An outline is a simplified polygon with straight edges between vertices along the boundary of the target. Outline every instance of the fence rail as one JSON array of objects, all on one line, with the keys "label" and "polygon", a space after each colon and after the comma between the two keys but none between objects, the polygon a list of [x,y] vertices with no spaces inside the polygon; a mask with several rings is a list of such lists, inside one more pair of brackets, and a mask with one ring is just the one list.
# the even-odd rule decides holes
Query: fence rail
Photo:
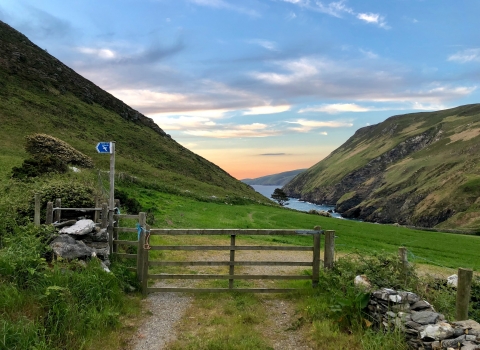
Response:
[{"label": "fence rail", "polygon": [[[116,238],[112,242],[115,247],[119,245],[138,246],[137,254],[116,254],[122,258],[137,258],[137,276],[142,285],[143,295],[154,292],[212,292],[243,291],[264,293],[292,291],[296,288],[245,288],[235,287],[234,280],[311,280],[314,286],[318,285],[320,262],[320,234],[324,233],[318,228],[312,230],[246,229],[151,229],[147,231],[145,213],[141,213],[137,216],[141,228],[139,237],[139,241],[118,240],[118,233],[137,232],[135,228],[114,227],[113,231]],[[224,261],[149,261],[149,250],[164,251],[229,251],[231,256]],[[230,237],[230,245],[149,245],[149,235],[173,236],[186,235],[206,236],[211,235],[221,235]],[[297,251],[312,252],[312,261],[241,261],[235,260],[235,251]],[[313,244],[308,246],[236,245],[236,238],[242,236],[253,236],[267,235],[309,236],[313,237]],[[267,274],[256,275],[242,274],[235,274],[235,266],[289,266],[312,267],[312,275],[289,275]],[[229,280],[229,288],[206,288],[148,287],[148,279],[161,280],[171,279],[184,280]],[[174,266],[180,267],[195,266],[223,266],[229,268],[228,274],[187,274],[173,273],[149,274],[149,268],[159,266],[167,267]],[[122,216],[113,216],[117,219]]]}]

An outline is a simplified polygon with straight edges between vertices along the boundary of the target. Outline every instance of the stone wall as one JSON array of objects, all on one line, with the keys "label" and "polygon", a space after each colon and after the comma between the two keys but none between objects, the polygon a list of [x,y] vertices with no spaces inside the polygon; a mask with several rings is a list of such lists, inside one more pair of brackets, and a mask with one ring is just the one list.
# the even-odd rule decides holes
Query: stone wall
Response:
[{"label": "stone wall", "polygon": [[453,322],[448,322],[442,314],[435,312],[434,308],[426,301],[421,299],[414,293],[394,290],[385,288],[371,293],[371,298],[368,307],[368,313],[374,321],[375,327],[388,331],[397,329],[405,333],[408,344],[412,349],[423,349],[427,350],[444,349],[454,349],[469,350],[480,349],[480,324],[472,320]]},{"label": "stone wall", "polygon": [[98,228],[93,221],[89,219],[82,219],[80,220],[72,220],[55,225],[59,228],[59,236],[54,239],[50,244],[55,255],[64,259],[71,260],[75,259],[86,260],[96,256],[102,261],[102,265],[106,271],[110,265],[109,256],[109,251],[108,234],[106,228]]}]

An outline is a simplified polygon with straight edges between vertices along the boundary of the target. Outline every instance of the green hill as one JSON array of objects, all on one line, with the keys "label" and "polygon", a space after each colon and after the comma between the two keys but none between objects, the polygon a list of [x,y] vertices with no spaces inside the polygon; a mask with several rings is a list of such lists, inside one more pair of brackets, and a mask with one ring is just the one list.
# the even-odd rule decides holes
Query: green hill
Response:
[{"label": "green hill", "polygon": [[396,223],[426,227],[463,228],[476,229],[480,228],[480,208],[478,199],[480,195],[480,104],[473,104],[436,112],[417,113],[394,116],[381,123],[360,129],[348,140],[326,158],[298,176],[284,187],[288,195],[319,203],[327,203],[336,205],[336,210],[346,217],[381,223]]},{"label": "green hill", "polygon": [[[43,133],[57,137],[93,159],[96,168],[106,172],[109,168],[109,157],[96,153],[95,146],[99,141],[116,141],[116,164],[119,188],[127,181],[180,194],[224,202],[224,197],[253,201],[266,201],[262,196],[215,165],[177,143],[149,118],[136,111],[83,77],[34,44],[26,37],[0,20],[0,125],[0,186],[18,186],[9,182],[12,168],[20,165],[28,156],[25,150],[25,136],[35,133]],[[84,170],[82,175],[68,175],[98,188],[98,170]],[[28,187],[21,192],[40,186],[39,180],[21,185]],[[55,180],[55,176],[42,178],[42,183]]]},{"label": "green hill", "polygon": [[283,186],[290,181],[296,176],[307,169],[297,169],[299,170],[294,170],[266,176],[261,177],[252,179],[246,179],[240,180],[249,185],[262,185],[269,186],[267,185],[276,186]]}]

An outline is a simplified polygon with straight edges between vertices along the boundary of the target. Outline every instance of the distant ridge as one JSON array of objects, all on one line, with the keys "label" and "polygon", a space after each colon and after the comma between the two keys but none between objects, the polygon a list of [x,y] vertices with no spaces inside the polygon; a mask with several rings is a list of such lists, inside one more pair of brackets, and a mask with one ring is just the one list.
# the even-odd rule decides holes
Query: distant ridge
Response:
[{"label": "distant ridge", "polygon": [[250,179],[251,178],[240,180],[249,185],[255,185],[276,186],[283,187],[287,183],[292,180],[296,176],[301,173],[307,169],[297,169],[299,170],[294,170],[266,176]]}]

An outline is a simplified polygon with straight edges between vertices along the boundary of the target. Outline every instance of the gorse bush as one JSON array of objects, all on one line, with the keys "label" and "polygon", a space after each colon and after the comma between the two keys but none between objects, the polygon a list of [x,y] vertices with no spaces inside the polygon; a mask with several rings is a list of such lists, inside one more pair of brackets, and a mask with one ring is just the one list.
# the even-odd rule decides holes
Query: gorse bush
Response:
[{"label": "gorse bush", "polygon": [[43,134],[34,134],[26,136],[26,144],[25,148],[28,153],[36,157],[38,156],[53,155],[60,159],[63,163],[75,165],[87,168],[92,168],[94,164],[92,159],[74,148],[67,143],[59,139],[49,135]]},{"label": "gorse bush", "polygon": [[58,158],[52,155],[40,155],[34,159],[25,159],[21,167],[12,167],[12,178],[23,180],[43,175],[47,173],[63,173],[67,172],[68,168],[67,164]]}]

